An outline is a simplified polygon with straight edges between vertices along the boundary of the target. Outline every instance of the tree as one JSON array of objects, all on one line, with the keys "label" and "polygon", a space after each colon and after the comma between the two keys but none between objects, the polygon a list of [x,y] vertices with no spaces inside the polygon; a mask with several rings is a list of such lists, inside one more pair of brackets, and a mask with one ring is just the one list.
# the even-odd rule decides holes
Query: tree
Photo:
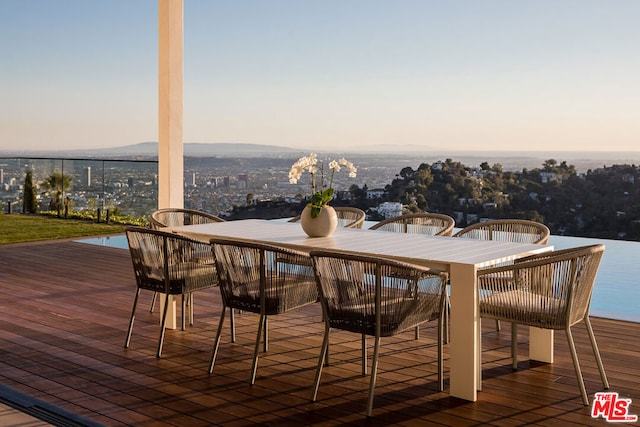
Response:
[{"label": "tree", "polygon": [[418,208],[422,211],[427,211],[428,209],[428,204],[427,200],[423,194],[418,194],[416,197],[416,203]]},{"label": "tree", "polygon": [[32,171],[27,171],[24,183],[23,211],[23,213],[37,213],[38,208],[37,203],[36,193],[33,184],[33,178]]},{"label": "tree", "polygon": [[357,203],[363,203],[366,199],[366,193],[363,188],[362,190],[357,184],[352,184],[349,188],[349,190],[353,198],[356,202]]},{"label": "tree", "polygon": [[43,187],[47,190],[47,194],[53,193],[48,209],[60,212],[63,206],[62,199],[63,193],[69,189],[73,178],[58,171],[55,171],[46,177],[43,183]]},{"label": "tree", "polygon": [[418,184],[423,185],[421,186],[429,187],[432,183],[434,179],[431,171],[431,167],[427,164],[422,163],[414,175],[417,179]]},{"label": "tree", "polygon": [[546,172],[555,172],[557,163],[558,162],[554,159],[547,159],[543,164],[543,170]]},{"label": "tree", "polygon": [[409,181],[412,177],[414,172],[412,168],[407,166],[408,167],[405,167],[401,170],[399,175],[405,180]]},{"label": "tree", "polygon": [[254,198],[254,194],[252,193],[248,193],[246,196],[246,205],[249,206],[253,204]]}]

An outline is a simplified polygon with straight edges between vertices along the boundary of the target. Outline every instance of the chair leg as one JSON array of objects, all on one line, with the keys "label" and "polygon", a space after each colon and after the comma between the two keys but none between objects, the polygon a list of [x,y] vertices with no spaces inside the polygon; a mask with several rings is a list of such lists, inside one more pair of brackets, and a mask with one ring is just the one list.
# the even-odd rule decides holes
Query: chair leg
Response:
[{"label": "chair leg", "polygon": [[325,330],[324,337],[319,357],[314,382],[311,401],[316,401],[319,386],[323,365],[326,362],[328,365],[328,355],[329,339],[329,335],[330,329],[327,322],[325,322]]},{"label": "chair leg", "polygon": [[263,341],[263,351],[266,352],[268,351],[268,319],[266,315],[264,318]]},{"label": "chair leg", "polygon": [[518,348],[517,344],[518,334],[518,326],[516,323],[512,323],[511,326],[512,340],[511,344],[512,362],[512,366],[514,370],[517,370],[518,364]]},{"label": "chair leg", "polygon": [[361,346],[362,368],[362,375],[365,376],[367,375],[367,338],[365,334],[362,334],[361,341]]},{"label": "chair leg", "polygon": [[420,331],[419,326],[416,326],[415,329],[415,334],[414,339],[417,340],[419,339],[420,335]]},{"label": "chair leg", "polygon": [[445,305],[442,311],[443,323],[443,343],[448,344],[449,342],[449,328],[450,306],[450,302],[448,294],[444,297],[446,298]]},{"label": "chair leg", "polygon": [[[224,321],[226,310],[226,306],[223,305],[222,311],[220,317],[219,324],[217,330],[211,357],[208,372],[210,374],[212,373],[214,366],[220,341],[221,333]],[[233,312],[233,309],[230,310]]]},{"label": "chair leg", "polygon": [[164,339],[166,322],[168,313],[168,308],[171,297],[168,293],[165,298],[165,304],[163,310],[160,335],[158,345],[156,357],[160,359]]},{"label": "chair leg", "polygon": [[154,291],[152,297],[149,310],[151,312],[155,311],[154,310],[155,304],[157,297],[157,292]]},{"label": "chair leg", "polygon": [[193,302],[194,300],[193,293],[189,293],[188,303],[189,307],[189,325],[192,326],[193,326],[194,322],[194,309]]},{"label": "chair leg", "polygon": [[443,346],[444,324],[444,320],[441,316],[438,320],[438,338],[437,336],[438,344],[438,353],[437,355],[438,359],[437,363],[438,369],[438,377],[439,391],[443,391],[444,389],[443,361]]},{"label": "chair leg", "polygon": [[141,289],[137,288],[136,293],[134,299],[129,325],[126,338],[125,345],[124,347],[127,348],[129,347],[131,335],[135,317],[135,312],[138,300],[140,294],[140,290]]},{"label": "chair leg", "polygon": [[327,347],[324,360],[324,364],[325,366],[329,366],[330,364],[330,343],[329,340],[327,343]]},{"label": "chair leg", "polygon": [[367,407],[367,416],[371,417],[372,415],[374,392],[376,382],[378,361],[380,341],[380,337],[375,337],[374,346],[374,353],[372,362],[371,375],[369,390],[368,400]]},{"label": "chair leg", "polygon": [[230,318],[231,338],[231,342],[234,343],[236,342],[235,327],[235,317],[234,310],[232,307],[230,310]]},{"label": "chair leg", "polygon": [[184,331],[186,327],[185,320],[185,313],[187,309],[187,304],[188,294],[186,298],[185,299],[185,295],[183,292],[182,296],[182,300],[181,319],[181,330]]},{"label": "chair leg", "polygon": [[330,352],[329,347],[329,343],[328,345],[325,357],[325,366],[329,366],[330,364],[330,358],[329,356]]},{"label": "chair leg", "polygon": [[499,331],[497,332],[501,331],[501,324],[499,320],[494,321],[496,322],[496,331]]},{"label": "chair leg", "polygon": [[590,339],[595,358],[599,369],[600,374],[604,389],[609,389],[609,385],[599,351],[590,321],[588,314],[584,319]]},{"label": "chair leg", "polygon": [[257,372],[258,356],[260,346],[260,342],[262,337],[263,329],[266,325],[266,316],[262,314],[260,316],[255,346],[254,353],[253,361],[251,371],[250,383],[252,386],[255,382],[256,372]]},{"label": "chair leg", "polygon": [[571,355],[573,362],[576,375],[582,398],[584,406],[588,406],[589,402],[580,367],[575,346],[570,328],[568,326],[565,330],[570,350]]}]

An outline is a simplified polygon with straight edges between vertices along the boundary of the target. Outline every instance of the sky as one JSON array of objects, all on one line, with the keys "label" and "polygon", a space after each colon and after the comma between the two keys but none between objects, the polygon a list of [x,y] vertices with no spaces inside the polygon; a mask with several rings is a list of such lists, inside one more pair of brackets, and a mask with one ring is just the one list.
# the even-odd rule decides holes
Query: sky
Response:
[{"label": "sky", "polygon": [[[363,150],[412,146],[417,150],[640,151],[640,0],[184,0],[184,142],[268,144],[314,150]],[[158,63],[157,0],[0,0],[0,150],[105,148],[158,140]]]}]

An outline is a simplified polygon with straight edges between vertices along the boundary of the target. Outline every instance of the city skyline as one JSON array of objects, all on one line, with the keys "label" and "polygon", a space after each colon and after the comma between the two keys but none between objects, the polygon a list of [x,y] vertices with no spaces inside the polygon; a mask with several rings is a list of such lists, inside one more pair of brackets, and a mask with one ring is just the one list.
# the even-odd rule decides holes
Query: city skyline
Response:
[{"label": "city skyline", "polygon": [[[360,150],[375,146],[416,146],[422,150],[593,151],[636,151],[639,139],[640,61],[636,46],[640,46],[640,29],[636,24],[640,3],[634,0],[600,1],[593,0],[487,1],[483,2],[410,0],[395,2],[371,0],[305,2],[283,1],[184,1],[184,142],[278,145],[306,150]],[[18,147],[23,150],[107,148],[157,140],[157,0],[93,2],[31,0],[27,2],[0,0],[0,54],[4,58],[0,73],[0,151]]]}]

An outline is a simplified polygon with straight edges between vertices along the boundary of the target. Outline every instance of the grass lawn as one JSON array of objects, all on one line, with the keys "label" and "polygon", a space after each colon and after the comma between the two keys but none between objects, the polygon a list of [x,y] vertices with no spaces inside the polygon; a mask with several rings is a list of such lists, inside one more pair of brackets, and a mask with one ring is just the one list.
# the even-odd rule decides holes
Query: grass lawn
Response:
[{"label": "grass lawn", "polygon": [[124,232],[125,225],[106,224],[72,219],[66,219],[36,215],[14,214],[0,214],[0,244],[48,240],[54,239],[113,234]]}]

